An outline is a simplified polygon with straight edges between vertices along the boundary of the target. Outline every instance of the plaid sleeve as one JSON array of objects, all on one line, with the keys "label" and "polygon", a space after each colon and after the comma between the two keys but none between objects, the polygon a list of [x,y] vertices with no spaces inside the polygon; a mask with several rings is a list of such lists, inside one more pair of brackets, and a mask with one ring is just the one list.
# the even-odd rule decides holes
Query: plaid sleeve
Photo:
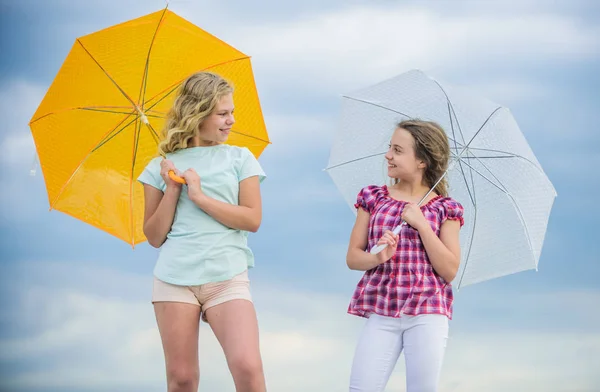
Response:
[{"label": "plaid sleeve", "polygon": [[452,220],[459,220],[461,228],[464,224],[464,217],[463,219],[464,212],[464,208],[460,203],[453,199],[447,198],[444,202],[445,219]]},{"label": "plaid sleeve", "polygon": [[356,209],[361,208],[367,212],[372,213],[378,198],[381,192],[381,187],[372,185],[362,188],[358,194],[357,201],[354,205]]}]

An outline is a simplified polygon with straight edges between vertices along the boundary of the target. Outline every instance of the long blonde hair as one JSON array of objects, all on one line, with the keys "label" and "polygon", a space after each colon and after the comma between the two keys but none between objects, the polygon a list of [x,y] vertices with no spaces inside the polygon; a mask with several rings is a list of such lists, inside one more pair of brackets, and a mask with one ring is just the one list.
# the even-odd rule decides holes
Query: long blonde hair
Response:
[{"label": "long blonde hair", "polygon": [[[415,143],[415,155],[417,159],[421,160],[427,165],[424,174],[424,180],[429,187],[432,187],[447,170],[450,156],[450,148],[448,138],[442,127],[434,122],[415,119],[403,121],[397,124],[397,129],[400,128],[406,130],[413,136]],[[434,190],[439,195],[448,196],[448,184],[445,176],[437,185]],[[394,183],[399,182],[396,178]]]},{"label": "long blonde hair", "polygon": [[158,145],[158,151],[161,156],[187,148],[190,140],[196,136],[202,123],[213,111],[221,98],[233,92],[233,86],[219,75],[209,72],[197,72],[188,77],[182,84],[178,92],[173,105],[167,114],[162,133],[162,139]]}]

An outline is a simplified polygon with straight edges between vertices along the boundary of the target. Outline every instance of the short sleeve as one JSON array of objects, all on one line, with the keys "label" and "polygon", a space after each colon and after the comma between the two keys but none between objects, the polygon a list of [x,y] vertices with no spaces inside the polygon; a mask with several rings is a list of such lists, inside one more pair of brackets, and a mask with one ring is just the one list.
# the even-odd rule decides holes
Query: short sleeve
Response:
[{"label": "short sleeve", "polygon": [[150,185],[164,192],[166,185],[160,174],[160,162],[161,158],[158,157],[151,160],[137,179],[141,183]]},{"label": "short sleeve", "polygon": [[361,189],[357,196],[357,201],[354,205],[356,209],[361,208],[367,212],[372,213],[376,204],[378,198],[381,194],[382,190],[381,187],[372,185]]},{"label": "short sleeve", "polygon": [[241,165],[238,170],[238,181],[242,182],[241,181],[247,178],[255,176],[259,176],[259,182],[261,182],[267,177],[256,157],[251,153],[249,149],[244,147],[242,150]]},{"label": "short sleeve", "polygon": [[462,205],[457,201],[450,198],[445,199],[443,204],[445,213],[445,219],[452,220],[459,220],[461,228],[464,224],[464,219],[463,217],[464,213],[464,209]]}]

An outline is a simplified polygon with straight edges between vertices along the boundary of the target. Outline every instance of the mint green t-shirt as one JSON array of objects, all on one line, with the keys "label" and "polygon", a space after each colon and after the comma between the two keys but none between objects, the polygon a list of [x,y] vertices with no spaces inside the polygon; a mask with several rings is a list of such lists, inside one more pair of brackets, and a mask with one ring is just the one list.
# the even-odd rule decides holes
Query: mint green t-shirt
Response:
[{"label": "mint green t-shirt", "polygon": [[[177,206],[173,223],[166,240],[160,249],[159,256],[154,269],[154,275],[159,279],[168,283],[179,285],[196,285],[227,280],[254,266],[254,256],[247,243],[248,232],[225,226],[207,214],[192,202],[187,195],[187,186],[184,184]],[[186,148],[166,156],[181,173],[190,168],[194,168],[200,177],[202,191],[209,197],[238,206],[239,182],[253,176],[258,176],[261,183],[266,178],[265,174],[254,156],[248,149],[224,144],[214,146]],[[161,156],[151,160],[139,177],[138,181],[152,186],[164,192],[167,186],[160,175]]]}]

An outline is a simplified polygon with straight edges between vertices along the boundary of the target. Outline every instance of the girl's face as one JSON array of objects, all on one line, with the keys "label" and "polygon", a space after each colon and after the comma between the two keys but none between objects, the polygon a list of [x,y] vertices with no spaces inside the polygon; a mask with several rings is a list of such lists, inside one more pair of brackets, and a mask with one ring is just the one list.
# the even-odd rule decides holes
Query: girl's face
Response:
[{"label": "girl's face", "polygon": [[234,108],[233,97],[231,93],[222,97],[217,104],[213,112],[204,120],[200,126],[198,136],[202,145],[214,145],[226,142],[232,126],[235,122],[234,115],[233,117]]},{"label": "girl's face", "polygon": [[385,156],[388,163],[388,177],[395,178],[402,180],[410,180],[416,177],[422,172],[425,167],[424,162],[416,158],[414,145],[415,141],[412,135],[404,129],[398,127],[393,134],[390,142],[390,146]]}]

